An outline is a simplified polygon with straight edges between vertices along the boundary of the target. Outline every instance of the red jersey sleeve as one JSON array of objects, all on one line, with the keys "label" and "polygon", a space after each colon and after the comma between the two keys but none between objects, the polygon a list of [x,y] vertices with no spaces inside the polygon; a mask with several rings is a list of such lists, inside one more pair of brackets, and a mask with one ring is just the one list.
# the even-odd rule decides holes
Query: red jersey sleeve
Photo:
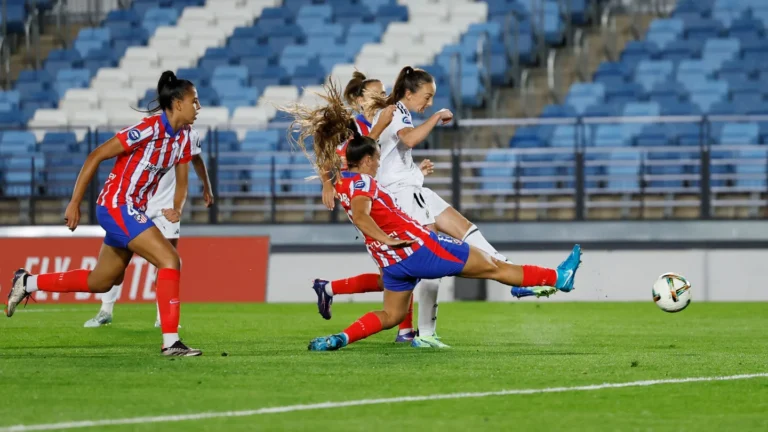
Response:
[{"label": "red jersey sleeve", "polygon": [[145,118],[140,122],[132,126],[119,131],[116,135],[123,147],[126,153],[132,153],[137,147],[148,144],[153,139],[155,132],[154,122],[149,119],[151,118]]},{"label": "red jersey sleeve", "polygon": [[193,156],[197,155],[201,153],[201,142],[200,137],[197,131],[192,128],[190,128],[188,132],[188,136],[189,138],[183,148],[181,154],[178,164],[185,164],[190,162]]},{"label": "red jersey sleeve", "polygon": [[353,195],[352,197],[360,196],[364,196],[374,200],[378,197],[378,187],[376,181],[371,177],[367,175],[363,174],[357,179],[352,182],[353,183],[352,187]]}]

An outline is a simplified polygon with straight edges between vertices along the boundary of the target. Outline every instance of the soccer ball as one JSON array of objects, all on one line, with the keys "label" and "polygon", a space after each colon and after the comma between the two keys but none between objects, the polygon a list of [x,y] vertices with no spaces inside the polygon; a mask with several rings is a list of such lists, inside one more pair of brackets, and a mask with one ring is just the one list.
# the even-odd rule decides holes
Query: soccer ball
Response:
[{"label": "soccer ball", "polygon": [[690,283],[682,276],[678,274],[669,272],[662,275],[655,281],[652,291],[654,303],[665,312],[675,313],[683,310],[691,303]]}]

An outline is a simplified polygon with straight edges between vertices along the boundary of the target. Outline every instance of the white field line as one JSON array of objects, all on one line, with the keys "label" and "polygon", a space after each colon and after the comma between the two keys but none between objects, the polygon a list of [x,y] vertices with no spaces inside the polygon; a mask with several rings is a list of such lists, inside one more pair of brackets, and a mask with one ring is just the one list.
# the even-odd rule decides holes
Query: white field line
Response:
[{"label": "white field line", "polygon": [[241,417],[312,410],[342,408],[356,406],[388,404],[452,399],[479,398],[494,396],[521,395],[589,391],[608,389],[636,387],[645,387],[658,385],[703,382],[745,380],[760,378],[768,378],[768,373],[758,373],[726,376],[652,380],[617,383],[606,383],[582,386],[529,389],[515,389],[487,392],[456,393],[374,399],[367,399],[337,402],[328,402],[312,404],[271,407],[252,410],[217,412],[205,412],[201,413],[115,419],[77,421],[69,422],[29,425],[19,425],[0,428],[0,432],[17,432],[55,430],[122,425],[173,422],[218,418]]}]

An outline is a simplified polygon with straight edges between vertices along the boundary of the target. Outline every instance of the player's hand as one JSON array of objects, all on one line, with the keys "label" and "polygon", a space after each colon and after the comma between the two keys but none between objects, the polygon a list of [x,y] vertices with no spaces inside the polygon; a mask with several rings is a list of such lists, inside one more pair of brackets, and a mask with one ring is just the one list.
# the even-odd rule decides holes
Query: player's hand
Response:
[{"label": "player's hand", "polygon": [[436,115],[438,116],[440,124],[444,125],[449,123],[453,120],[454,116],[452,112],[450,110],[446,109],[441,109],[440,111],[436,112],[435,116]]},{"label": "player's hand", "polygon": [[419,167],[424,176],[428,176],[434,172],[434,163],[433,163],[428,159],[424,159],[421,163]]},{"label": "player's hand", "polygon": [[213,193],[210,189],[206,187],[203,192],[203,197],[206,207],[206,208],[210,208],[213,205],[214,201],[214,197]]},{"label": "player's hand", "polygon": [[181,213],[178,211],[174,209],[163,209],[162,212],[163,216],[171,223],[175,223],[179,222],[181,217]]},{"label": "player's hand", "polygon": [[415,243],[415,240],[403,240],[395,238],[390,238],[386,242],[387,246],[391,248],[396,249],[407,247]]},{"label": "player's hand", "polygon": [[333,210],[335,206],[335,189],[330,181],[323,182],[322,193],[322,202],[329,210]]},{"label": "player's hand", "polygon": [[396,105],[390,105],[384,108],[379,116],[379,122],[383,122],[384,125],[387,126],[392,122],[396,108]]},{"label": "player's hand", "polygon": [[80,217],[80,207],[79,203],[70,202],[67,207],[65,211],[65,218],[64,218],[66,226],[73,232],[77,227],[79,223]]}]

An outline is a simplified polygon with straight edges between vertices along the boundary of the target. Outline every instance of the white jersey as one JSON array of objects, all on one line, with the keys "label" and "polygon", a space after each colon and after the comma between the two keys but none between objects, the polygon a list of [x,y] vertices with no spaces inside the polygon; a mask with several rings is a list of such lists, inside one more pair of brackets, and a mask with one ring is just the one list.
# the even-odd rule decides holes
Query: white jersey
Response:
[{"label": "white jersey", "polygon": [[[409,186],[422,187],[424,180],[423,174],[413,160],[412,149],[400,141],[398,132],[407,128],[413,128],[413,122],[411,114],[402,103],[397,102],[392,122],[380,135],[379,142],[381,149],[381,164],[376,179],[383,187],[394,190]],[[373,124],[377,124],[381,111],[379,111],[374,118]]]},{"label": "white jersey", "polygon": [[[150,199],[147,204],[146,215],[151,218],[155,218],[161,215],[163,209],[172,209],[174,205],[175,188],[176,182],[175,169],[170,169],[160,180],[154,195]],[[189,135],[191,143],[190,151],[193,157],[201,153],[201,145],[199,133],[192,128]]]}]

